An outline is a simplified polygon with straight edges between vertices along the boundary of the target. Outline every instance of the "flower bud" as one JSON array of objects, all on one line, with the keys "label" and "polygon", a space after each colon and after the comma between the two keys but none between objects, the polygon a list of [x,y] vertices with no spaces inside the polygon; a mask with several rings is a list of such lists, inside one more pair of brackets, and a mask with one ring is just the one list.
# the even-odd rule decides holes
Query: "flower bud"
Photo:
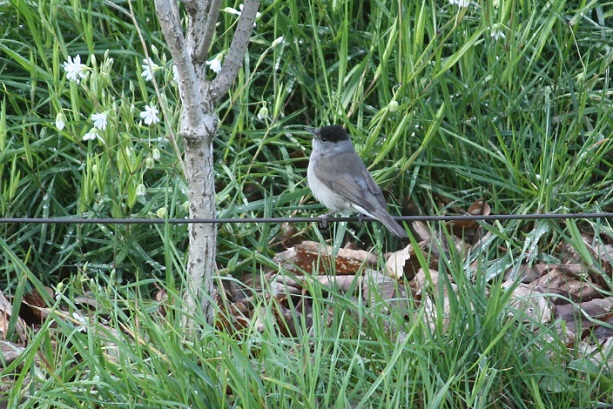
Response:
[{"label": "flower bud", "polygon": [[56,116],[56,120],[55,122],[56,128],[60,131],[64,129],[66,119],[62,111],[60,111]]},{"label": "flower bud", "polygon": [[156,212],[156,216],[161,219],[165,218],[167,215],[167,208],[165,207],[160,207]]},{"label": "flower bud", "polygon": [[153,158],[151,157],[147,157],[145,160],[145,165],[147,169],[153,169],[155,165],[155,162]]},{"label": "flower bud", "polygon": [[257,115],[257,117],[259,120],[263,120],[267,118],[269,113],[268,108],[265,106],[263,106],[259,111]]},{"label": "flower bud", "polygon": [[145,196],[147,192],[147,190],[144,184],[143,185],[142,183],[138,185],[136,189],[136,195],[141,196]]}]

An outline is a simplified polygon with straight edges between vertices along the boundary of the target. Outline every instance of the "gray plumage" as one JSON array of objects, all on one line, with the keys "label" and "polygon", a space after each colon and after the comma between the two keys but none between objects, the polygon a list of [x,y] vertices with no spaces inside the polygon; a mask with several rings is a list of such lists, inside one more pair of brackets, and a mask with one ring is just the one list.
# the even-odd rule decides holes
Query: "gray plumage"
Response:
[{"label": "gray plumage", "polygon": [[408,238],[406,231],[398,224],[386,210],[386,202],[381,190],[366,168],[362,160],[356,153],[348,134],[342,126],[335,125],[319,128],[305,128],[313,134],[313,148],[310,158],[307,174],[308,184],[315,198],[332,211],[347,215],[358,212],[374,218],[381,222],[393,233],[402,238]]}]

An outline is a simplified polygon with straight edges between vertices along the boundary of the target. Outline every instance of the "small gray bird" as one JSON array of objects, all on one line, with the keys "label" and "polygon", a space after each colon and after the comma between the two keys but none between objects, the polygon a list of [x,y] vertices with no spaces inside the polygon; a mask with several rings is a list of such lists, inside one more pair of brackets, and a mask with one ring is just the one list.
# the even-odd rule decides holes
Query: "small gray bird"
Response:
[{"label": "small gray bird", "polygon": [[380,221],[393,233],[402,238],[408,238],[406,231],[399,225],[385,209],[386,203],[381,190],[366,168],[363,161],[356,153],[348,134],[342,126],[334,125],[320,128],[304,128],[313,134],[313,147],[309,162],[307,173],[308,184],[315,198],[332,211],[347,215],[356,212],[367,215]]}]

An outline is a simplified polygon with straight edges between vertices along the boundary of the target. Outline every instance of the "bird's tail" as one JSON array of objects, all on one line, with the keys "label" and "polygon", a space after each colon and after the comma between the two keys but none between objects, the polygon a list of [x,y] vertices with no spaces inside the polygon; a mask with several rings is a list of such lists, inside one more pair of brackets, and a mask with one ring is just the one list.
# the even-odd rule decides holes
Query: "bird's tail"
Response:
[{"label": "bird's tail", "polygon": [[385,209],[381,208],[374,214],[371,216],[377,219],[386,226],[386,228],[397,236],[401,238],[408,238],[408,235],[404,228],[397,222],[393,218]]}]

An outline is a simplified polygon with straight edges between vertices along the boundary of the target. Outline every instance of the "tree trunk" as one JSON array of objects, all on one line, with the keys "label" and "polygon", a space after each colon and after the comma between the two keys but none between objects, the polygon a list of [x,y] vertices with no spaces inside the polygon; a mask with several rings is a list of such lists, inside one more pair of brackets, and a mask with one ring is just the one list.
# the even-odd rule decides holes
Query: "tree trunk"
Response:
[{"label": "tree trunk", "polygon": [[[179,87],[183,109],[179,133],[186,142],[184,163],[189,190],[190,219],[215,218],[215,192],[213,142],[217,129],[217,118],[214,106],[225,96],[240,70],[254,25],[260,0],[246,0],[238,21],[230,47],[227,51],[221,71],[214,80],[206,81],[206,59],[213,37],[222,0],[181,0],[188,15],[186,33],[183,32],[181,17],[175,0],[155,0],[158,19],[176,66],[179,79]],[[184,322],[186,326],[193,326],[190,316],[199,307],[203,310],[209,323],[214,322],[214,273],[216,269],[216,248],[217,228],[215,223],[190,223],[189,228],[188,282],[184,297],[186,312]]]},{"label": "tree trunk", "polygon": [[[213,273],[216,269],[216,247],[217,225],[209,223],[191,223],[189,227],[189,250],[187,270],[192,282],[187,286],[184,298],[187,315],[195,310],[199,304],[202,308],[209,323],[213,323],[214,311],[212,300],[214,289]],[[193,138],[186,138],[185,156],[184,160],[189,191],[190,219],[215,218],[215,190],[213,144],[213,139],[217,129],[215,115],[208,115],[212,126],[208,128],[204,135],[198,135]]]}]

